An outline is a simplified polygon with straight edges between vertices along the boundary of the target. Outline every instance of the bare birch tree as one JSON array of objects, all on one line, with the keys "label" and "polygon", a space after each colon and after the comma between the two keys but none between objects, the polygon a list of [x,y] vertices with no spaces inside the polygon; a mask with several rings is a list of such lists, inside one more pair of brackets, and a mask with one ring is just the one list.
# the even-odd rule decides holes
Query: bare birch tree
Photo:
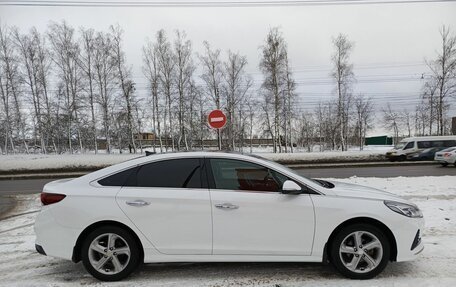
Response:
[{"label": "bare birch tree", "polygon": [[384,127],[388,129],[393,131],[394,139],[393,144],[397,144],[399,136],[400,124],[401,118],[400,113],[392,109],[390,104],[388,103],[386,108],[382,108],[383,116],[383,121]]},{"label": "bare birch tree", "polygon": [[68,143],[71,154],[73,153],[72,144],[72,126],[75,126],[80,151],[83,151],[83,146],[80,123],[80,109],[83,104],[81,70],[79,64],[80,48],[75,37],[75,30],[64,21],[63,22],[50,24],[48,34],[53,50],[53,60],[59,70],[59,77],[64,84],[67,101],[66,101],[68,116]]},{"label": "bare birch tree", "polygon": [[112,119],[110,114],[113,106],[113,93],[116,74],[116,61],[113,52],[113,42],[110,34],[99,32],[95,36],[94,44],[93,65],[94,81],[96,93],[95,99],[100,106],[101,110],[101,115],[103,126],[103,131],[106,142],[106,149],[107,153],[111,153],[112,149],[111,136]]},{"label": "bare birch tree", "polygon": [[428,63],[428,65],[432,72],[430,81],[433,81],[435,85],[427,83],[432,87],[432,86],[436,87],[436,105],[438,129],[437,131],[438,135],[444,135],[446,106],[448,98],[456,96],[456,35],[452,34],[449,27],[441,26],[440,33],[442,41],[441,44],[441,49],[435,60]]},{"label": "bare birch tree", "polygon": [[187,151],[189,147],[187,135],[188,134],[186,125],[187,121],[186,104],[191,98],[191,84],[195,68],[192,57],[192,46],[190,41],[186,39],[186,35],[185,32],[177,30],[176,33],[176,38],[174,42],[174,54],[173,52],[175,67],[175,85],[177,90],[178,100],[178,119],[179,133],[177,143],[178,150],[181,150],[183,145]]},{"label": "bare birch tree", "polygon": [[21,110],[21,101],[23,97],[23,94],[21,90],[22,80],[22,76],[19,69],[19,59],[13,41],[13,35],[11,30],[7,27],[2,27],[0,24],[0,92],[5,115],[4,120],[5,129],[4,150],[8,154],[8,141],[13,152],[15,151],[15,145],[14,140],[21,140],[24,146],[26,152],[28,152],[28,147],[25,138],[25,124],[24,117]]},{"label": "bare birch tree", "polygon": [[126,118],[128,130],[129,140],[129,144],[131,144],[134,154],[137,151],[135,139],[135,135],[133,115],[133,109],[132,104],[134,100],[133,98],[135,89],[135,84],[131,76],[131,68],[127,65],[126,60],[125,53],[122,46],[123,38],[123,31],[119,25],[110,27],[113,43],[113,50],[117,71],[117,78],[126,107]]},{"label": "bare birch tree", "polygon": [[337,102],[337,120],[339,128],[338,135],[339,135],[339,139],[338,143],[342,151],[347,150],[348,134],[348,121],[351,96],[352,84],[354,80],[353,67],[349,60],[353,47],[353,43],[349,41],[348,37],[340,33],[334,40],[333,38],[334,53],[332,56],[333,70],[331,75],[334,79],[336,84]]},{"label": "bare birch tree", "polygon": [[[205,85],[205,91],[208,97],[208,98],[212,99],[216,109],[221,109],[222,105],[221,97],[223,76],[224,75],[223,68],[223,64],[220,58],[220,49],[212,50],[208,42],[205,41],[204,44],[205,49],[205,53],[199,57],[201,62],[203,71],[201,77]],[[222,137],[221,130],[217,128],[217,137],[218,147],[220,151],[222,148]]]},{"label": "bare birch tree", "polygon": [[[175,65],[172,48],[164,30],[157,31],[155,49],[157,55],[159,72],[160,86],[160,91],[165,97],[164,122],[164,133],[166,137],[166,143],[169,137],[171,140],[171,150],[175,149],[173,118],[172,112],[173,96],[175,85],[174,79],[175,73]],[[164,148],[168,149],[168,144],[166,144]],[[166,124],[166,119],[169,122]]]},{"label": "bare birch tree", "polygon": [[95,31],[92,29],[88,29],[80,28],[82,46],[81,50],[81,54],[79,58],[79,64],[84,74],[84,81],[88,86],[84,89],[88,96],[89,102],[91,121],[91,130],[94,150],[96,155],[98,153],[97,134],[96,120],[95,111],[95,104],[96,102],[94,89],[95,81],[94,63],[95,43]]},{"label": "bare birch tree", "polygon": [[[163,146],[161,130],[160,112],[159,105],[159,94],[160,74],[156,48],[152,42],[149,40],[143,48],[143,72],[148,81],[150,90],[152,111],[152,124],[155,136],[159,138],[159,144],[160,152],[163,152]],[[153,147],[155,152],[155,138],[154,140]]]},{"label": "bare birch tree", "polygon": [[269,109],[269,102],[272,106],[272,111],[266,110],[266,117],[271,130],[271,134],[273,142],[273,152],[281,151],[281,137],[280,128],[281,118],[280,116],[283,105],[281,98],[283,96],[284,84],[283,80],[287,69],[287,47],[282,34],[278,28],[272,28],[267,35],[264,45],[262,47],[262,57],[260,63],[260,69],[264,76],[262,87],[266,93],[265,96],[266,103],[264,108]]},{"label": "bare birch tree", "polygon": [[227,146],[229,150],[235,150],[236,146],[236,141],[242,134],[240,129],[242,118],[243,103],[246,99],[246,95],[252,85],[252,79],[246,75],[245,68],[247,64],[247,58],[239,54],[228,51],[228,58],[226,62],[224,62],[224,82],[223,89],[226,96],[227,126],[227,138],[228,142]]},{"label": "bare birch tree", "polygon": [[359,96],[355,97],[354,104],[356,115],[356,123],[355,128],[356,136],[360,150],[363,150],[365,140],[368,130],[372,128],[372,124],[373,116],[374,109],[372,101],[370,98],[366,98],[362,95],[357,95]]}]

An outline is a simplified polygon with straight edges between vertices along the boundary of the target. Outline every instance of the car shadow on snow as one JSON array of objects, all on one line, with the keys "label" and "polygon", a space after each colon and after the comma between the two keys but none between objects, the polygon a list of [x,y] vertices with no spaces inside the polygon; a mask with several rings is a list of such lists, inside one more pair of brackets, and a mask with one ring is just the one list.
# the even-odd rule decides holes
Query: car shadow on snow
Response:
[{"label": "car shadow on snow", "polygon": [[[327,280],[339,280],[344,278],[336,271],[332,265],[327,265],[315,263],[171,263],[163,263],[161,264],[144,264],[130,279],[131,281],[140,280],[147,278],[153,278],[157,280],[170,281],[178,279],[196,281],[201,280],[218,281],[222,280],[235,281],[245,281],[254,280],[255,282],[266,283],[280,281],[293,281],[320,280],[323,278]],[[413,275],[413,264],[408,262],[388,264],[387,268],[376,278],[389,277],[407,277],[407,274]]]},{"label": "car shadow on snow", "polygon": [[[330,265],[314,263],[157,263],[155,264],[144,264],[128,278],[120,282],[127,285],[136,284],[156,285],[179,285],[188,283],[192,286],[208,285],[212,286],[269,284],[296,283],[308,281],[331,281],[345,279]],[[51,277],[53,282],[72,283],[78,283],[86,285],[99,284],[100,282],[88,274],[81,263],[75,264],[70,262],[56,259],[54,263],[46,264],[45,270],[40,277]],[[415,267],[412,262],[392,263],[375,279],[407,277],[413,276]]]}]

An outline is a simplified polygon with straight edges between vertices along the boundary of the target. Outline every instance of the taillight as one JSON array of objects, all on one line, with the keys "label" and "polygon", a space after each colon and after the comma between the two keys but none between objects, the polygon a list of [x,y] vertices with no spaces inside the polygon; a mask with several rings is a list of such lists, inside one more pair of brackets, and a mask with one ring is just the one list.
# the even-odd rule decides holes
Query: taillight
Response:
[{"label": "taillight", "polygon": [[65,198],[67,196],[63,194],[50,193],[42,192],[40,196],[42,204],[44,205],[48,205],[53,204],[59,202]]},{"label": "taillight", "polygon": [[444,152],[444,157],[448,157],[451,156],[451,153],[447,152],[445,154]]}]

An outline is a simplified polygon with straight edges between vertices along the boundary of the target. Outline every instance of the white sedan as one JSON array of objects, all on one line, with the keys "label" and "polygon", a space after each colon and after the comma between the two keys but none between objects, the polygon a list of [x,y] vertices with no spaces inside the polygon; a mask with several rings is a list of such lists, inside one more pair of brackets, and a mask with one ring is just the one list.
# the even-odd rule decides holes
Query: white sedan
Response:
[{"label": "white sedan", "polygon": [[421,211],[413,203],[389,193],[363,186],[309,179],[277,163],[256,157],[231,153],[189,152],[147,156],[124,162],[75,179],[54,181],[46,185],[41,195],[42,209],[35,222],[36,248],[39,253],[83,263],[87,271],[99,280],[112,281],[123,279],[136,269],[140,263],[169,262],[330,262],[346,277],[358,279],[369,279],[380,273],[390,261],[405,261],[414,259],[423,249],[421,238],[424,222]]},{"label": "white sedan", "polygon": [[434,160],[439,162],[442,166],[446,166],[449,164],[454,164],[456,167],[456,147],[451,147],[446,149],[445,149],[435,153]]}]

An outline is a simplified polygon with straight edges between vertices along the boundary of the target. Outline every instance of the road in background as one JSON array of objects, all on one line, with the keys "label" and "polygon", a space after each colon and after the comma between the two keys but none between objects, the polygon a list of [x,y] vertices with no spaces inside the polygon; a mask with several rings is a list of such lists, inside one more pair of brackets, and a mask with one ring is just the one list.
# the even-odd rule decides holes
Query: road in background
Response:
[{"label": "road in background", "polygon": [[322,178],[347,178],[352,176],[363,177],[392,177],[405,176],[409,177],[418,176],[433,176],[456,175],[456,167],[451,166],[445,167],[438,165],[408,165],[404,166],[377,166],[343,167],[333,168],[335,167],[327,168],[310,168],[296,169],[301,174],[307,177]]},{"label": "road in background", "polygon": [[[299,173],[307,177],[324,178],[345,178],[353,176],[364,177],[386,177],[409,176],[433,176],[456,175],[456,167],[443,167],[435,165],[415,165],[413,166],[398,166],[346,167],[311,168],[302,168],[296,169]],[[47,182],[55,180],[55,178],[49,178],[47,179],[28,179],[6,180],[0,180],[0,195],[21,194],[26,194],[39,193]]]}]

